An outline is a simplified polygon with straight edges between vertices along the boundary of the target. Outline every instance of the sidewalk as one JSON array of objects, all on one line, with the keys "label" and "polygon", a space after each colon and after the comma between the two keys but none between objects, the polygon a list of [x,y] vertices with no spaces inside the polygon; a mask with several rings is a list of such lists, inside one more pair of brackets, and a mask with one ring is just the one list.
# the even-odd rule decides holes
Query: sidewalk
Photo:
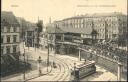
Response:
[{"label": "sidewalk", "polygon": [[[52,67],[50,66],[48,67],[49,71],[47,73],[47,67],[40,69],[42,70],[42,74],[43,75],[39,76],[39,71],[37,70],[30,71],[25,73],[25,77],[27,81],[28,80],[35,79],[35,78],[43,76],[51,72],[52,71]],[[19,75],[18,76],[7,79],[1,78],[1,81],[24,81],[23,78],[24,74],[19,73],[21,74]]]},{"label": "sidewalk", "polygon": [[[38,57],[39,57],[40,53],[37,48],[36,52],[35,49],[33,47],[29,47],[29,51],[27,47],[26,48],[25,46],[23,50],[23,46],[24,45],[20,45],[21,48],[20,49],[21,53],[24,53],[24,49],[26,49],[25,50],[25,55],[28,55],[29,56],[29,60],[33,60],[37,61]],[[29,80],[39,77],[39,70],[37,69],[38,70],[34,70],[26,71],[25,76],[27,81],[28,80]],[[2,78],[1,77],[1,81],[23,81],[23,76],[24,74],[23,73],[19,73],[18,75],[13,77],[13,74],[12,77],[8,79]],[[47,67],[42,67],[42,69],[41,69],[43,74],[41,75],[43,76],[51,72],[52,71],[52,67],[50,66],[48,67],[49,71],[47,73]],[[42,60],[45,61],[46,57],[42,57]],[[29,53],[30,52],[30,54],[26,54]],[[46,53],[45,51],[44,53]]]}]

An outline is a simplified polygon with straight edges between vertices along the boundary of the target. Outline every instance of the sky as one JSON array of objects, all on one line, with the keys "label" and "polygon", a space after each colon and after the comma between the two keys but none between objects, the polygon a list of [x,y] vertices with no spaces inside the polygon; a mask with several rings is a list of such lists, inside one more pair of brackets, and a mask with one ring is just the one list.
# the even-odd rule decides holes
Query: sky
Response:
[{"label": "sky", "polygon": [[2,11],[12,11],[16,17],[22,17],[28,21],[34,22],[38,22],[38,16],[40,20],[43,20],[44,24],[48,23],[49,21],[50,16],[52,21],[56,20],[60,20],[66,18],[78,15],[83,15],[87,13],[89,14],[96,13],[104,13],[117,12],[121,12],[125,14],[127,14],[127,0],[2,0]]}]

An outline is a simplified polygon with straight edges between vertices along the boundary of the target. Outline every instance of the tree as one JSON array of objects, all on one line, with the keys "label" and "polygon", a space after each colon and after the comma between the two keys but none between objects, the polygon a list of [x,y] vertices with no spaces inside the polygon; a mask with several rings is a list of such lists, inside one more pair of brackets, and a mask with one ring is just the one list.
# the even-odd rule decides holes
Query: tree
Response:
[{"label": "tree", "polygon": [[38,30],[39,33],[42,32],[43,26],[43,21],[41,19],[40,22],[39,20],[37,24]]},{"label": "tree", "polygon": [[37,46],[39,49],[39,40],[40,42],[39,36],[42,31],[43,27],[43,21],[41,20],[39,20],[37,24],[37,28],[38,26],[37,31]]}]

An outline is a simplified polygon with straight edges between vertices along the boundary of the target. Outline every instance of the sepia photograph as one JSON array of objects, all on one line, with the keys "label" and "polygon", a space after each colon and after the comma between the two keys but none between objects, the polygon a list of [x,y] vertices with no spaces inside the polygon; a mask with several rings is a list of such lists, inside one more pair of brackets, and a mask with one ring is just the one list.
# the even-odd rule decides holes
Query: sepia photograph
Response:
[{"label": "sepia photograph", "polygon": [[1,65],[1,69],[0,76],[1,82],[32,82],[61,81],[81,81],[85,82],[90,81],[94,82],[99,81],[114,81],[116,82],[127,81],[128,44],[128,38],[127,15],[127,0],[1,0],[1,60],[0,58]]}]

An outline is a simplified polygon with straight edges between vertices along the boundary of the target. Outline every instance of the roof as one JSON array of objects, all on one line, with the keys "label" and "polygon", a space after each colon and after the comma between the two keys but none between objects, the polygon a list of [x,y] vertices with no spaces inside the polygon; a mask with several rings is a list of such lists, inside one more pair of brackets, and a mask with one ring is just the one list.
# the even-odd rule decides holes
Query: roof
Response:
[{"label": "roof", "polygon": [[79,28],[67,27],[60,27],[63,31],[71,33],[76,33],[87,34],[91,34],[92,30],[92,28],[88,27],[83,28]]},{"label": "roof", "polygon": [[[77,17],[77,19],[89,17],[89,18],[92,17],[102,17],[115,16],[127,16],[119,12],[113,12],[111,13],[97,13],[91,14],[79,15],[76,16],[63,19],[62,21],[72,19],[76,19]],[[60,22],[58,21],[57,21],[55,22]],[[61,20],[60,19],[60,21],[61,21]]]},{"label": "roof", "polygon": [[61,29],[57,27],[58,28],[52,27],[48,27],[47,29],[47,33],[64,33],[66,32]]},{"label": "roof", "polygon": [[2,11],[1,14],[1,24],[4,25],[9,26],[7,25],[16,26],[20,26],[16,18],[12,12]]},{"label": "roof", "polygon": [[27,31],[34,31],[37,27],[35,23],[32,23],[27,21],[26,23],[27,25]]},{"label": "roof", "polygon": [[16,17],[17,20],[22,27],[27,27],[27,23],[25,19],[20,17]]},{"label": "roof", "polygon": [[67,27],[61,26],[63,27],[57,27],[55,30],[55,27],[51,27],[50,29],[50,26],[47,30],[48,33],[74,33],[87,34],[91,34],[92,30],[93,29],[89,27],[85,28],[79,28]]}]

